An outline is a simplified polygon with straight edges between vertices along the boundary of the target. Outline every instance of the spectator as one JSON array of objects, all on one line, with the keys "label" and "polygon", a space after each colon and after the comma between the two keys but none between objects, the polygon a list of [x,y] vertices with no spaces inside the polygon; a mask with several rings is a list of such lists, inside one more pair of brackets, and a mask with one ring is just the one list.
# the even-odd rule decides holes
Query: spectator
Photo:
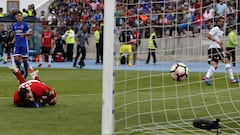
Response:
[{"label": "spectator", "polygon": [[42,10],[39,17],[39,20],[43,22],[43,21],[47,21],[47,19],[45,15],[45,11],[43,10]]},{"label": "spectator", "polygon": [[226,51],[227,51],[232,55],[228,55],[228,59],[231,60],[234,67],[236,66],[235,57],[236,59],[236,47],[238,43],[237,36],[235,32],[234,31],[234,25],[232,24],[228,24],[227,32],[228,32],[227,36],[226,45]]},{"label": "spectator", "polygon": [[55,12],[56,11],[51,11],[51,12],[47,19],[48,23],[48,25],[54,25],[56,22],[57,18]]},{"label": "spectator", "polygon": [[96,10],[95,19],[98,23],[99,22],[103,21],[103,14],[101,10]]},{"label": "spectator", "polygon": [[174,23],[175,15],[174,10],[170,8],[169,11],[170,12],[166,14],[167,24],[168,30],[169,28],[169,36],[171,39],[172,35],[173,37],[172,32],[175,31],[176,27]]},{"label": "spectator", "polygon": [[195,24],[194,31],[197,31],[199,34],[202,28],[204,29],[208,29],[206,25],[206,23],[205,18],[198,12],[200,11],[197,11],[195,17]]},{"label": "spectator", "polygon": [[0,17],[4,17],[3,10],[3,8],[0,8]]},{"label": "spectator", "polygon": [[42,33],[41,48],[41,52],[40,59],[38,67],[41,67],[43,63],[43,58],[44,60],[44,61],[48,61],[48,66],[50,69],[51,65],[52,57],[52,53],[51,51],[53,47],[54,43],[54,35],[52,31],[51,30],[50,26],[47,26],[45,31]]},{"label": "spectator", "polygon": [[[236,2],[238,3],[237,8],[238,8],[237,11],[237,22],[240,22],[240,2]],[[240,35],[240,23],[238,23],[237,26],[237,34]]]},{"label": "spectator", "polygon": [[139,16],[141,20],[142,20],[144,24],[147,24],[147,20],[150,18],[146,15],[146,13],[142,11],[140,11],[140,16]]},{"label": "spectator", "polygon": [[157,48],[157,45],[156,40],[157,36],[155,32],[155,29],[153,28],[151,28],[151,34],[149,38],[147,47],[148,49],[148,55],[145,63],[148,64],[150,59],[150,55],[152,55],[153,59],[153,63],[156,64],[156,53],[155,52]]},{"label": "spectator", "polygon": [[151,12],[149,19],[150,17],[151,25],[155,25],[157,20],[159,19],[157,13],[156,15],[156,10],[152,10],[152,14]]},{"label": "spectator", "polygon": [[7,47],[8,49],[8,38],[9,34],[6,28],[5,24],[0,24],[0,43],[2,47],[1,50],[2,48],[3,56],[3,64],[6,64],[7,62],[8,52],[9,54]]},{"label": "spectator", "polygon": [[98,26],[96,26],[96,31],[95,29],[94,34],[96,45],[96,60],[95,64],[99,64],[100,62],[99,63],[100,54],[102,58],[102,56],[100,52],[100,27]]},{"label": "spectator", "polygon": [[138,47],[140,44],[139,35],[139,31],[138,33],[137,28],[133,28],[133,31],[134,37],[132,37],[131,42],[132,47],[133,59],[133,65],[137,64],[136,63],[137,57],[137,51]]},{"label": "spectator", "polygon": [[67,61],[72,62],[73,58],[73,46],[75,43],[75,33],[72,28],[72,27],[69,26],[68,29],[63,36],[63,39],[64,37],[67,45],[67,52],[66,53],[67,57]]},{"label": "spectator", "polygon": [[228,11],[227,9],[227,14],[229,14],[234,15],[235,13],[235,9],[230,1],[228,1],[227,3]]},{"label": "spectator", "polygon": [[78,64],[81,67],[79,68],[83,68],[85,66],[85,62],[84,62],[86,55],[86,48],[85,46],[86,42],[88,46],[89,45],[88,38],[87,26],[83,26],[81,31],[80,31],[76,34],[77,48],[77,54],[74,61],[73,66],[73,67],[77,67],[76,65],[79,57],[81,52],[81,55],[82,53],[80,60]]},{"label": "spectator", "polygon": [[118,3],[116,6],[116,14],[115,12],[116,20],[116,26],[121,26],[122,24],[122,17],[121,19],[122,14],[122,10],[120,5]]},{"label": "spectator", "polygon": [[99,1],[93,0],[92,1],[90,4],[92,10],[94,11],[98,8],[96,7],[101,3],[97,2]]},{"label": "spectator", "polygon": [[193,21],[193,17],[192,13],[191,13],[187,11],[184,11],[187,13],[183,14],[183,17],[181,21],[180,19],[180,23],[178,27],[178,34],[180,37],[181,33],[184,33],[185,35],[185,30],[184,32],[185,29],[189,31],[190,29],[192,31],[193,37],[195,32],[194,31]]},{"label": "spectator", "polygon": [[34,6],[34,4],[30,4],[29,6],[28,4],[28,9],[27,10],[28,16],[36,16],[35,4]]},{"label": "spectator", "polygon": [[81,18],[84,23],[86,22],[85,19],[86,21],[89,17],[89,13],[90,14],[87,10],[88,9],[84,9],[84,11],[82,13]]},{"label": "spectator", "polygon": [[227,24],[231,24],[234,26],[232,27],[236,26],[232,24],[234,24],[236,23],[235,18],[233,14],[228,14],[226,17],[226,22]]},{"label": "spectator", "polygon": [[225,0],[219,0],[219,1],[216,6],[216,13],[218,16],[222,16],[227,13],[228,9],[228,8],[225,2],[223,1]]},{"label": "spectator", "polygon": [[100,58],[101,56],[100,61],[101,59],[100,63],[103,64],[103,48],[104,42],[103,44],[104,36],[104,25],[102,21],[100,24],[100,38],[99,45],[100,47],[99,48]]},{"label": "spectator", "polygon": [[65,40],[62,39],[62,35],[58,32],[56,34],[57,39],[55,40],[54,55],[53,56],[55,61],[57,60],[55,59],[57,54],[57,53],[61,53],[63,56],[64,60],[63,61],[65,60],[66,56],[65,50],[66,48],[66,44]]},{"label": "spectator", "polygon": [[215,11],[212,4],[208,5],[210,6],[206,6],[208,7],[204,10],[203,15],[203,16],[207,21],[214,18],[215,14]]},{"label": "spectator", "polygon": [[28,15],[28,11],[24,8],[22,9],[23,17],[27,17]]}]

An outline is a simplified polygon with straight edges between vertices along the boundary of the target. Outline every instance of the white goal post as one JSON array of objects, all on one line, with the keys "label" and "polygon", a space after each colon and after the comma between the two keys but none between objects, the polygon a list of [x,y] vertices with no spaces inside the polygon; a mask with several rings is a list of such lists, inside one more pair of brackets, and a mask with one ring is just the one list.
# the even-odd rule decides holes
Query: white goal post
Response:
[{"label": "white goal post", "polygon": [[113,105],[114,107],[113,92],[114,85],[113,80],[113,63],[114,65],[113,59],[114,47],[113,49],[114,41],[114,28],[115,24],[114,22],[115,0],[105,0],[104,3],[104,10],[105,8],[104,15],[104,53],[103,72],[102,92],[102,129],[102,135],[110,135],[114,133],[114,110]]}]

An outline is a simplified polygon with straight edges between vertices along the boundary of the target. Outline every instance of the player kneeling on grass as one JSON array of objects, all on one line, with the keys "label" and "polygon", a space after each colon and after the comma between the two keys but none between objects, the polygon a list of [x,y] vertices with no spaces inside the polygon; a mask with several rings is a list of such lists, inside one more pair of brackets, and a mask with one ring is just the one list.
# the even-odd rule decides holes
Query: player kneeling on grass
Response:
[{"label": "player kneeling on grass", "polygon": [[41,81],[40,80],[37,74],[38,74],[38,71],[35,71],[30,74],[30,75],[33,80],[30,80],[26,81],[22,76],[19,69],[15,66],[10,66],[9,69],[13,72],[20,84],[14,94],[14,104],[18,107],[41,107],[45,106],[45,104],[51,105],[55,105],[56,103],[56,91],[46,85]]}]

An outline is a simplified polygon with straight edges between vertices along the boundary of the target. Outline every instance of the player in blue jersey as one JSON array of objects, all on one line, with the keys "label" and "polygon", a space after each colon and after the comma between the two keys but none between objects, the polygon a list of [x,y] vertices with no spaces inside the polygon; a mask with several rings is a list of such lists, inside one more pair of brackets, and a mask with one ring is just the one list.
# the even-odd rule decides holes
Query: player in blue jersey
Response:
[{"label": "player in blue jersey", "polygon": [[[14,61],[16,65],[21,71],[21,72],[25,79],[28,77],[28,66],[29,68],[28,60],[29,54],[28,37],[31,36],[32,36],[32,31],[29,27],[27,23],[23,21],[23,13],[19,11],[19,12],[16,13],[16,18],[17,22],[13,24],[12,28],[14,33],[15,33],[15,36],[12,42],[13,44],[14,42],[14,49],[13,51]],[[23,62],[23,67],[21,66],[21,62]],[[29,47],[32,48],[32,45]]]}]

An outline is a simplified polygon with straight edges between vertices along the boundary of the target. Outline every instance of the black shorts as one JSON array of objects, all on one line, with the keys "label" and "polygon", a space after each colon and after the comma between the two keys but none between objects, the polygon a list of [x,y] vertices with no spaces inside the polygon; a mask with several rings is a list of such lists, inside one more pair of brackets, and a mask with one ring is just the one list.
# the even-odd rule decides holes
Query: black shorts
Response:
[{"label": "black shorts", "polygon": [[208,51],[208,61],[213,61],[217,63],[218,63],[219,60],[223,60],[224,58],[223,50],[220,48],[209,48]]},{"label": "black shorts", "polygon": [[46,54],[50,55],[51,53],[51,49],[53,48],[49,47],[42,47],[42,51],[41,54]]}]

